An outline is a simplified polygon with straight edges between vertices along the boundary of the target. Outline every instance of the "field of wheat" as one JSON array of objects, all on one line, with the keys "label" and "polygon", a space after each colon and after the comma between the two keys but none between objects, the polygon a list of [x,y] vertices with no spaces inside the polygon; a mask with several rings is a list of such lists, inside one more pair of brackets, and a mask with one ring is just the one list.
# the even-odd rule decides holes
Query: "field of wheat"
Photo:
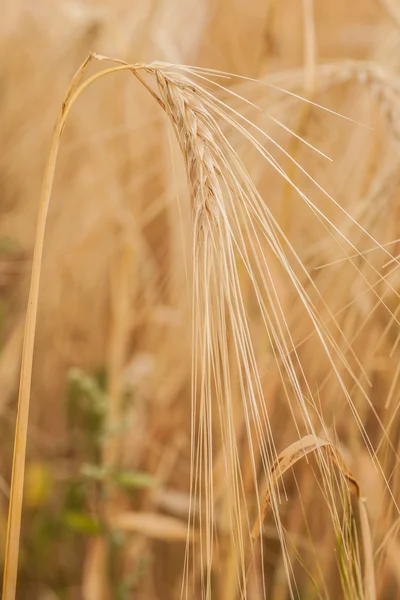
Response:
[{"label": "field of wheat", "polygon": [[400,41],[400,4],[393,0],[167,0],[0,0],[0,551],[4,570],[2,600],[318,600],[394,600],[400,597]]}]

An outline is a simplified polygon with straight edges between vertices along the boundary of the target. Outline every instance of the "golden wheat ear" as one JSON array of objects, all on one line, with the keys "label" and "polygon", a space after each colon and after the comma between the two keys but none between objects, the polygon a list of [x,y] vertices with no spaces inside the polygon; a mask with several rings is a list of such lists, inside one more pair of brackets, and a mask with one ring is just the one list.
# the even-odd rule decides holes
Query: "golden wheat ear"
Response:
[{"label": "golden wheat ear", "polygon": [[[227,134],[229,129],[243,137],[278,174],[288,181],[324,224],[327,220],[292,181],[278,161],[251,132],[252,123],[220,100],[197,78],[193,69],[158,63],[130,65],[121,61],[81,82],[82,77],[92,59],[112,60],[92,54],[78,70],[66,94],[55,128],[44,178],[38,221],[24,343],[12,479],[3,590],[3,600],[15,600],[25,458],[34,342],[44,235],[60,139],[71,107],[85,89],[104,76],[123,71],[130,71],[149,92],[169,117],[184,158],[190,187],[193,230],[193,283],[192,290],[193,346],[191,496],[198,497],[200,516],[198,536],[188,536],[182,595],[190,598],[191,539],[199,541],[198,565],[203,599],[211,598],[216,536],[223,553],[222,563],[226,566],[224,600],[235,600],[239,591],[243,598],[247,598],[247,564],[257,551],[262,555],[262,544],[255,550],[251,533],[251,514],[261,521],[263,510],[258,489],[259,471],[264,472],[271,494],[270,502],[284,557],[288,585],[293,593],[293,574],[279,510],[279,498],[272,469],[278,459],[268,407],[265,400],[259,366],[252,339],[252,328],[243,294],[243,281],[247,281],[256,304],[271,356],[282,379],[290,414],[300,437],[301,429],[316,440],[314,413],[320,416],[318,404],[300,359],[275,279],[275,264],[297,295],[339,382],[341,391],[351,404],[351,398],[337,366],[338,361],[347,370],[351,379],[358,383],[345,355],[322,319],[305,285],[313,283],[299,257],[270,209],[266,200],[262,198]],[[319,465],[334,523],[339,522],[334,500],[334,481],[323,453],[319,452]],[[221,494],[215,495],[216,476],[224,477],[225,488]],[[249,464],[244,474],[240,440],[246,448]],[[354,547],[343,537],[344,553],[354,554]],[[338,473],[345,482],[350,478],[342,467]],[[213,72],[199,71],[202,77]],[[190,516],[190,528],[196,525]]]},{"label": "golden wheat ear", "polygon": [[[235,565],[233,578],[245,598],[246,594],[245,561],[250,549],[247,510],[249,503],[245,490],[237,440],[238,412],[242,412],[252,457],[259,456],[268,481],[277,455],[252,343],[248,318],[245,311],[238,266],[241,262],[251,281],[271,346],[281,365],[283,377],[288,379],[292,394],[300,404],[304,425],[315,437],[314,429],[300,383],[301,376],[311,400],[312,394],[294,346],[262,243],[266,241],[268,250],[280,263],[301,299],[350,405],[352,401],[334,361],[334,356],[340,359],[357,382],[340,349],[323,324],[317,310],[291,265],[281,242],[283,238],[297,264],[304,268],[278,224],[257,192],[245,168],[223,132],[221,123],[229,124],[249,140],[283,177],[288,176],[241,123],[242,117],[216,99],[202,86],[170,72],[171,68],[158,75],[162,98],[173,124],[186,161],[195,213],[193,312],[194,316],[195,382],[193,405],[193,439],[196,450],[192,458],[192,470],[195,474],[192,489],[199,494],[204,511],[203,544],[205,550],[200,559],[204,597],[211,595],[210,571],[213,558],[213,534],[218,525],[213,487],[213,455],[215,451],[214,435],[220,435],[228,498],[226,506],[229,517],[231,558],[226,561]],[[283,552],[286,553],[275,490],[271,485],[274,512]],[[333,489],[326,463],[321,458],[321,473],[327,480],[328,503],[334,504]],[[253,497],[260,512],[255,466],[253,464]],[[350,555],[355,552],[352,540],[348,540],[345,552]],[[343,534],[333,507],[333,517],[338,526],[339,536]],[[235,598],[236,586],[230,585],[230,597]],[[236,375],[238,390],[233,390],[232,381]],[[352,560],[359,571],[358,558],[354,554]],[[290,581],[290,565],[286,560],[287,576]],[[362,424],[355,410],[355,417],[362,429]]]}]

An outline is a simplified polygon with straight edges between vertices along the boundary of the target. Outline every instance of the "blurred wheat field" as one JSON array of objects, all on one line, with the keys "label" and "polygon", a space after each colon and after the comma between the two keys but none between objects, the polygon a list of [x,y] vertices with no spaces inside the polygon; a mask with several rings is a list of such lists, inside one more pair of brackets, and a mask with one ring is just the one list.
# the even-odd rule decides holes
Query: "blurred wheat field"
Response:
[{"label": "blurred wheat field", "polygon": [[[42,600],[183,599],[248,600],[325,599],[390,600],[400,597],[400,522],[399,271],[400,11],[395,0],[300,0],[104,1],[0,0],[0,407],[1,423],[0,488],[1,550],[4,563],[12,459],[23,336],[41,184],[54,124],[73,74],[90,51],[150,66],[143,76],[160,103],[129,71],[110,74],[86,89],[72,107],[61,142],[45,236],[34,357],[16,598]],[[90,75],[115,63],[93,61]]]}]

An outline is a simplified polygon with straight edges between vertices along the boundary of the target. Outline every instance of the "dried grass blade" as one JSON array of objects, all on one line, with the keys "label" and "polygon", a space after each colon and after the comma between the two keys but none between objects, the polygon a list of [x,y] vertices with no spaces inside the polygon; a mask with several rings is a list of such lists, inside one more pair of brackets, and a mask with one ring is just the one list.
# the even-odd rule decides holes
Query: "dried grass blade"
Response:
[{"label": "dried grass blade", "polygon": [[252,530],[252,536],[255,541],[260,535],[262,525],[265,519],[266,515],[271,499],[274,488],[285,473],[299,460],[317,449],[329,446],[329,442],[312,435],[309,435],[293,443],[280,453],[271,470],[270,477],[270,481],[266,491],[263,503],[261,509],[260,519],[257,518]]},{"label": "dried grass blade", "polygon": [[142,534],[149,538],[165,541],[181,541],[186,542],[188,533],[187,528],[187,523],[179,520],[173,517],[162,515],[155,513],[138,512],[130,511],[131,512],[122,513],[114,517],[111,522],[114,528],[122,531]]},{"label": "dried grass blade", "polygon": [[369,524],[365,501],[360,494],[360,485],[347,466],[339,451],[328,441],[313,435],[308,435],[295,442],[282,451],[279,455],[271,470],[270,479],[260,511],[252,530],[252,537],[255,542],[258,538],[269,507],[274,489],[283,475],[301,459],[313,452],[320,450],[327,452],[330,458],[336,465],[347,481],[352,495],[357,499],[359,511],[364,558],[364,596],[366,600],[375,600],[376,596],[374,567],[373,562],[373,551]]}]

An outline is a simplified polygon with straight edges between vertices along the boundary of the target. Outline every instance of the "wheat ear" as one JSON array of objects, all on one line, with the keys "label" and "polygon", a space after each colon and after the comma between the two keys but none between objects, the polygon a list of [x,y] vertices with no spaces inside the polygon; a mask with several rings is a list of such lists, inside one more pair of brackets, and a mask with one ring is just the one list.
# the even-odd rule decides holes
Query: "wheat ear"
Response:
[{"label": "wheat ear", "polygon": [[[163,64],[129,65],[124,62],[98,73],[79,85],[80,79],[91,59],[91,55],[78,71],[66,95],[55,129],[45,174],[39,214],[24,346],[16,433],[3,594],[4,600],[13,600],[15,596],[30,388],[41,263],[46,220],[60,139],[69,110],[84,89],[100,78],[112,73],[129,70],[139,79],[170,117],[184,156],[192,193],[194,278],[193,283],[193,338],[194,342],[192,412],[191,496],[198,495],[205,517],[205,527],[200,528],[202,591],[205,598],[211,597],[211,569],[214,547],[214,513],[213,462],[215,423],[221,440],[227,485],[228,525],[236,583],[242,594],[246,598],[246,555],[251,551],[251,531],[236,434],[238,424],[237,411],[241,411],[240,425],[245,432],[250,456],[256,512],[261,519],[261,506],[257,486],[257,471],[261,465],[268,479],[277,456],[243,298],[238,263],[242,265],[252,285],[273,354],[281,360],[280,368],[287,381],[287,397],[293,396],[299,404],[304,426],[310,434],[316,436],[298,373],[311,400],[312,394],[294,345],[267,257],[264,252],[265,246],[282,267],[298,294],[339,379],[344,394],[351,401],[332,356],[337,356],[352,373],[336,342],[326,329],[314,305],[289,261],[288,254],[305,274],[304,267],[267,206],[261,198],[240,159],[225,135],[222,126],[231,127],[253,145],[278,173],[289,178],[273,157],[244,126],[240,116],[213,96],[207,88],[181,74],[178,68]],[[271,503],[283,551],[287,576],[290,584],[291,571],[279,516],[278,496],[273,491]],[[320,467],[329,485],[329,466],[319,452]],[[189,550],[188,546],[183,592],[188,593],[187,579]],[[157,91],[143,78],[149,74],[157,85]],[[237,390],[232,387],[233,374],[237,382]],[[330,503],[334,504],[332,484]],[[294,186],[304,200],[309,200]],[[258,453],[260,464],[254,458]]]}]

